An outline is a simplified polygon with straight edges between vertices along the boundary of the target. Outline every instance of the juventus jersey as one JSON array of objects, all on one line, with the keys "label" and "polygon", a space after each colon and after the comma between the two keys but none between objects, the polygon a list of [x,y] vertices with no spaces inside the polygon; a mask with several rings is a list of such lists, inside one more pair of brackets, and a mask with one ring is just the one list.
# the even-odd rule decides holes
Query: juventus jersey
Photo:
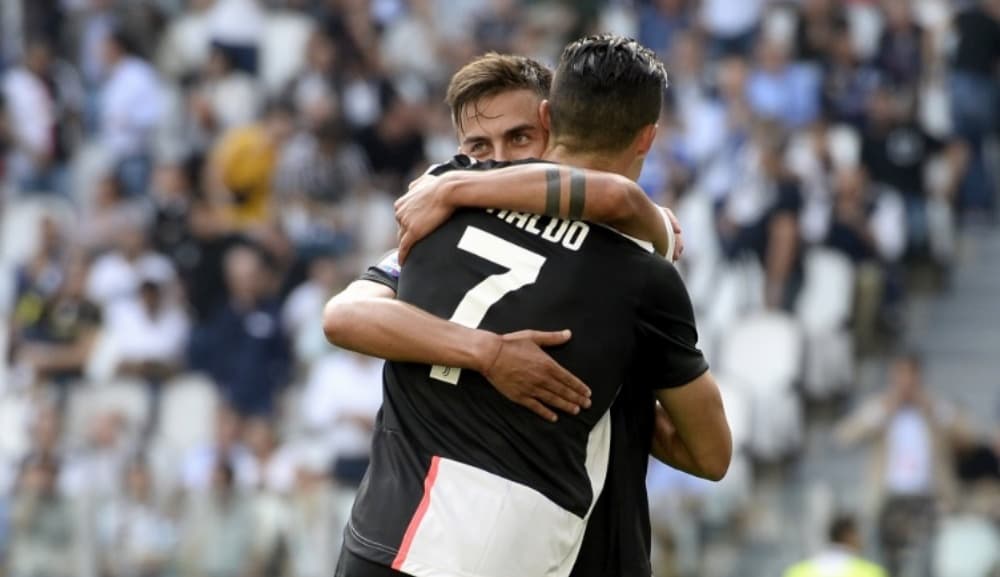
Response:
[{"label": "juventus jersey", "polygon": [[[623,406],[652,411],[652,390],[686,384],[708,368],[698,348],[690,301],[677,273],[669,263],[609,229],[586,223],[504,211],[462,210],[415,247],[402,270],[384,266],[388,276],[398,275],[398,298],[446,319],[500,333],[526,329],[574,331],[571,342],[550,351],[555,360],[586,382],[593,391],[591,408],[552,424],[502,397],[482,376],[472,371],[407,363],[387,363],[384,375],[384,403],[376,424],[371,465],[359,492],[345,536],[345,546],[357,555],[413,575],[509,576],[569,576],[583,546],[585,530],[608,474],[614,420],[627,443],[628,413],[608,410],[617,397],[636,399]],[[606,533],[588,539],[608,547],[618,520],[610,503],[599,515]],[[615,442],[617,466],[629,472],[639,461],[618,457],[621,442]],[[638,417],[651,425],[651,413]]]}]

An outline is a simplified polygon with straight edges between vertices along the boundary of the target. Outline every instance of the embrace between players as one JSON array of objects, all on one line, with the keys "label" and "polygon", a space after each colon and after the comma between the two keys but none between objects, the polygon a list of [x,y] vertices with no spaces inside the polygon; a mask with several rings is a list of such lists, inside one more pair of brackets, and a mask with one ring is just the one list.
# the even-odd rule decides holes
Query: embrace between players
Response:
[{"label": "embrace between players", "polygon": [[731,456],[731,439],[718,388],[699,349],[691,302],[676,269],[663,254],[673,247],[673,223],[634,184],[655,136],[667,74],[653,53],[631,40],[603,34],[567,45],[554,74],[527,58],[492,54],[470,63],[453,77],[448,92],[462,155],[427,172],[397,204],[401,246],[327,304],[323,328],[332,343],[386,360],[383,404],[376,423],[370,465],[354,505],[336,575],[346,577],[412,576],[419,577],[649,577],[650,532],[644,477],[649,454],[680,470],[718,481],[726,472]]}]

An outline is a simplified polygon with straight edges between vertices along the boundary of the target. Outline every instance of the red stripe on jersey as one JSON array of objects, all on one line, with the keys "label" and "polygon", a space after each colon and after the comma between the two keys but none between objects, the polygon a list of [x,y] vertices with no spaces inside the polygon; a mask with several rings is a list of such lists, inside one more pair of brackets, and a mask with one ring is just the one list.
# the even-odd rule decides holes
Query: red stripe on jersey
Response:
[{"label": "red stripe on jersey", "polygon": [[410,522],[406,531],[400,548],[397,555],[393,561],[391,567],[399,572],[406,559],[411,545],[417,531],[430,504],[431,495],[431,491],[436,480],[438,470],[439,460],[439,456],[434,456],[424,482],[424,493],[420,503]]}]

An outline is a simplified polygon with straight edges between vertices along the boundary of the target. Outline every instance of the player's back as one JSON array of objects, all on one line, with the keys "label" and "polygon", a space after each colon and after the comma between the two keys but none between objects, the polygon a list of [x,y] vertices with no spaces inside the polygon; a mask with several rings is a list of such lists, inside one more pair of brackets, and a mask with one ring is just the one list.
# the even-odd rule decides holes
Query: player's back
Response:
[{"label": "player's back", "polygon": [[646,283],[644,267],[656,258],[619,234],[596,225],[504,211],[465,210],[415,247],[401,273],[398,297],[443,318],[501,333],[527,329],[573,331],[573,339],[550,354],[593,389],[592,407],[576,416],[564,415],[554,424],[503,398],[479,373],[416,364],[387,363],[385,400],[377,427],[371,466],[348,530],[348,546],[365,557],[378,557],[376,543],[385,550],[379,559],[416,576],[444,570],[466,575],[567,575],[581,543],[585,520],[605,481],[610,443],[610,407],[625,379],[637,344],[637,320]]}]

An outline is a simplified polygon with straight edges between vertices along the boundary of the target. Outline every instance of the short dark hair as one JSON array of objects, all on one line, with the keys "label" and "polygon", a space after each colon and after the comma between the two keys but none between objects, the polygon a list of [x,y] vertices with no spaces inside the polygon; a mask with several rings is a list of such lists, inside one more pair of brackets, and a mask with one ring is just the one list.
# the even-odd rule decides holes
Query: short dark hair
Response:
[{"label": "short dark hair", "polygon": [[445,101],[451,110],[454,124],[460,130],[463,126],[463,112],[466,106],[475,104],[482,98],[513,90],[529,90],[535,92],[541,100],[548,96],[552,81],[552,72],[543,65],[534,60],[521,56],[490,52],[468,63],[453,75],[447,90]]},{"label": "short dark hair", "polygon": [[608,34],[584,37],[570,44],[564,49],[554,76],[549,98],[551,117],[551,139],[575,151],[586,152],[607,152],[618,151],[630,144],[643,127],[657,122],[661,110],[667,78],[664,66],[655,53],[632,39]]},{"label": "short dark hair", "polygon": [[847,544],[852,535],[856,534],[858,530],[856,520],[851,516],[846,514],[842,514],[836,516],[830,523],[828,535],[829,541],[836,544]]}]

